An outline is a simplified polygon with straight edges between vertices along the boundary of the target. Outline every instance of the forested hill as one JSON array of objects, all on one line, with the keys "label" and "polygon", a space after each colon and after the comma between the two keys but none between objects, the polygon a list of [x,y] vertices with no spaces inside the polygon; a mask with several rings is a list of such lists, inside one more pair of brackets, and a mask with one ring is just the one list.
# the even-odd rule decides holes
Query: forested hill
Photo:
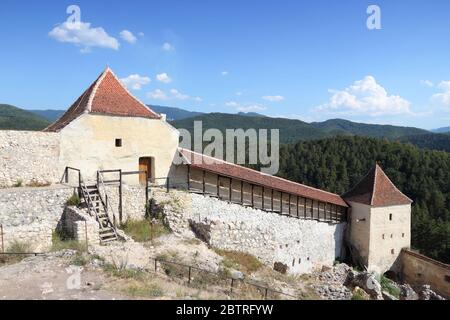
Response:
[{"label": "forested hill", "polygon": [[4,104],[0,104],[0,129],[11,130],[41,130],[48,126],[50,122],[44,118],[31,112],[15,107],[11,105]]},{"label": "forested hill", "polygon": [[322,122],[314,122],[310,124],[315,127],[325,131],[332,135],[354,135],[393,139],[403,137],[430,133],[427,131],[422,129],[411,127],[406,127],[389,125],[367,124],[354,122],[342,119],[332,119]]},{"label": "forested hill", "polygon": [[357,137],[338,137],[312,141],[303,141],[293,144],[280,146],[280,176],[296,181],[341,194],[348,190],[360,180],[377,161],[397,187],[409,197],[414,200],[412,218],[412,246],[428,256],[447,263],[450,261],[450,154],[443,152],[422,150],[412,145],[371,138]]},{"label": "forested hill", "polygon": [[227,129],[236,129],[240,128],[245,130],[250,129],[280,129],[280,143],[292,143],[302,139],[306,140],[323,138],[329,135],[325,132],[303,121],[283,118],[275,118],[259,116],[244,115],[220,113],[210,113],[195,117],[171,122],[177,128],[183,128],[188,130],[193,134],[194,121],[202,121],[202,125],[204,130],[211,128],[216,128],[223,132]]}]

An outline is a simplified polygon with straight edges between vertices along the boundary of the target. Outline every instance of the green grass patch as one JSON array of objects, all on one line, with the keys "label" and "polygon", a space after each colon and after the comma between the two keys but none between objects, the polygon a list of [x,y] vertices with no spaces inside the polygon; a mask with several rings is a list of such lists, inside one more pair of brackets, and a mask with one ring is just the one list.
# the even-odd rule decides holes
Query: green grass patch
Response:
[{"label": "green grass patch", "polygon": [[382,290],[387,292],[398,299],[400,297],[400,293],[401,293],[399,288],[395,286],[394,282],[386,277],[381,275],[380,282]]},{"label": "green grass patch", "polygon": [[59,251],[67,249],[74,250],[79,251],[77,252],[82,252],[86,251],[86,244],[82,242],[80,242],[73,240],[68,239],[65,235],[61,234],[60,232],[54,231],[52,234],[52,244],[51,251]]},{"label": "green grass patch", "polygon": [[128,279],[143,280],[145,275],[145,272],[141,270],[129,269],[124,265],[123,266],[119,266],[109,263],[105,263],[103,266],[103,270],[109,275],[117,278],[124,279]]},{"label": "green grass patch", "polygon": [[128,235],[132,237],[134,241],[141,242],[147,242],[155,239],[163,235],[171,233],[170,229],[165,226],[162,222],[158,221],[151,223],[151,219],[145,219],[143,220],[129,220],[121,226],[121,229]]},{"label": "green grass patch", "polygon": [[227,268],[233,268],[247,273],[251,273],[259,270],[262,266],[262,264],[257,258],[250,254],[238,251],[223,250],[219,249],[214,249],[215,252],[223,257],[224,257],[223,266]]},{"label": "green grass patch", "polygon": [[156,297],[160,297],[164,295],[164,291],[161,287],[154,283],[139,283],[141,284],[137,284],[131,285],[124,290],[128,295],[135,297],[148,297],[152,298]]}]

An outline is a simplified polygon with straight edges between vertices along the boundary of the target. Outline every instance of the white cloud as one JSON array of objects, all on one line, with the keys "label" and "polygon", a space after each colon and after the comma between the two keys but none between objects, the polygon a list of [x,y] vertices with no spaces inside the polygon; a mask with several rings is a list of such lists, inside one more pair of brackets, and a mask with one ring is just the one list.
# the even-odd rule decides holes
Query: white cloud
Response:
[{"label": "white cloud", "polygon": [[273,96],[263,96],[262,99],[273,102],[279,102],[285,99],[284,98],[284,97],[280,95],[275,95]]},{"label": "white cloud", "polygon": [[156,100],[167,100],[168,98],[167,94],[163,91],[159,89],[154,89],[156,90],[147,93],[147,97]]},{"label": "white cloud", "polygon": [[229,72],[227,71],[222,71],[221,74],[223,76],[225,76],[229,74]]},{"label": "white cloud", "polygon": [[139,90],[145,85],[151,82],[150,78],[145,76],[141,76],[138,74],[132,74],[128,76],[128,77],[120,79],[123,84],[128,88],[135,90]]},{"label": "white cloud", "polygon": [[65,22],[58,25],[49,32],[50,37],[60,42],[67,43],[71,43],[77,46],[83,47],[81,52],[89,52],[92,47],[98,47],[118,50],[120,45],[117,39],[108,35],[108,34],[102,27],[92,28],[90,23],[80,22]]},{"label": "white cloud", "polygon": [[145,36],[144,32],[139,32],[138,35],[142,37]]},{"label": "white cloud", "polygon": [[189,96],[185,94],[182,94],[182,93],[175,89],[171,89],[170,92],[170,93],[174,99],[181,100],[185,100],[189,99]]},{"label": "white cloud", "polygon": [[245,105],[237,107],[236,110],[242,112],[253,112],[262,111],[267,109],[266,107],[258,104],[247,104],[249,105]]},{"label": "white cloud", "polygon": [[131,31],[127,30],[124,30],[120,32],[120,35],[123,40],[129,43],[134,44],[136,43],[137,39]]},{"label": "white cloud", "polygon": [[226,102],[225,105],[228,107],[232,107],[234,108],[239,106],[239,104],[237,102],[233,101],[228,101],[230,102]]},{"label": "white cloud", "polygon": [[167,42],[165,42],[162,47],[163,50],[166,51],[173,51],[175,49],[173,45]]},{"label": "white cloud", "polygon": [[243,92],[239,91],[235,93],[237,97],[238,96],[242,96],[243,94]]},{"label": "white cloud", "polygon": [[193,98],[186,94],[181,93],[181,92],[176,89],[172,89],[167,92],[164,91],[160,89],[155,90],[147,93],[147,97],[156,100],[186,100],[190,99],[194,101],[199,102],[203,101],[204,100],[200,97],[193,97]]},{"label": "white cloud", "polygon": [[342,90],[329,90],[332,95],[327,103],[317,107],[317,110],[334,114],[355,115],[384,116],[385,115],[414,114],[410,109],[410,102],[397,95],[388,95],[387,91],[382,86],[378,84],[373,76],[366,76],[364,79],[356,81],[350,86]]},{"label": "white cloud", "polygon": [[250,103],[242,104],[235,101],[230,101],[225,103],[226,106],[229,107],[233,108],[238,111],[243,112],[250,112],[266,110],[267,109],[264,105]]},{"label": "white cloud", "polygon": [[434,83],[432,81],[428,80],[421,80],[420,82],[421,84],[429,87],[433,87],[434,85]]},{"label": "white cloud", "polygon": [[159,82],[166,83],[166,84],[171,82],[173,80],[166,74],[168,73],[160,73],[162,74],[158,74],[156,77]]},{"label": "white cloud", "polygon": [[432,101],[436,102],[445,106],[449,106],[450,102],[450,81],[442,81],[436,86],[442,91],[439,93],[435,94],[431,96]]}]

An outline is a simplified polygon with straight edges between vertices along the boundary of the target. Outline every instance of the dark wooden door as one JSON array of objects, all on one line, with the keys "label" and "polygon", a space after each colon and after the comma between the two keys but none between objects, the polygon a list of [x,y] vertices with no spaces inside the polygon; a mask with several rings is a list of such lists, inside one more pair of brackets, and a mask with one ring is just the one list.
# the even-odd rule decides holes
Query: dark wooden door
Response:
[{"label": "dark wooden door", "polygon": [[145,172],[141,172],[139,175],[139,182],[144,185],[146,184],[146,180],[150,179],[152,176],[151,167],[152,169],[152,159],[148,157],[144,157],[139,159],[139,171],[146,171],[146,174]]}]

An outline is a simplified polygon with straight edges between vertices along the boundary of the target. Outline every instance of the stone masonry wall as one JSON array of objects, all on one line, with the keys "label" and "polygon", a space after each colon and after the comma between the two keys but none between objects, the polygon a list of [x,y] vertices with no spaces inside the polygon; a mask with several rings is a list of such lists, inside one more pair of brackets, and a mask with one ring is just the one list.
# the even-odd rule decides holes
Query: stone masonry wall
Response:
[{"label": "stone masonry wall", "polygon": [[74,188],[59,186],[51,186],[53,187],[0,189],[0,222],[3,226],[3,233],[5,251],[11,243],[15,241],[25,242],[31,244],[33,250],[40,251],[48,249],[51,245],[52,237],[52,233],[56,228],[64,211],[65,204],[74,192]]},{"label": "stone masonry wall", "polygon": [[[129,219],[132,220],[142,220],[145,216],[145,199],[146,201],[145,192],[145,186],[140,186],[128,185],[124,184],[122,187],[122,209],[123,207],[122,223]],[[119,186],[106,186],[106,192],[108,196],[109,207],[112,208],[115,217],[117,222],[119,221]]]},{"label": "stone masonry wall", "polygon": [[331,266],[337,258],[342,257],[342,249],[346,223],[335,224],[299,219],[261,211],[239,205],[200,195],[177,191],[171,191],[171,193],[153,192],[152,196],[157,202],[166,204],[164,212],[173,231],[180,234],[186,234],[193,226],[199,237],[213,247],[228,250],[234,250],[247,252],[257,257],[267,265],[273,266],[277,261],[287,266],[290,273],[307,273],[324,265]]},{"label": "stone masonry wall", "polygon": [[63,173],[59,171],[58,167],[60,150],[59,143],[59,133],[51,133],[24,131],[0,130],[0,188],[10,187],[21,181],[24,186],[33,183],[45,184],[59,182]]},{"label": "stone masonry wall", "polygon": [[86,212],[86,210],[75,208],[77,207],[66,207],[60,224],[59,228],[63,229],[66,234],[75,240],[81,243],[89,245],[97,245],[100,243],[99,232],[99,224],[94,218],[89,216]]}]

